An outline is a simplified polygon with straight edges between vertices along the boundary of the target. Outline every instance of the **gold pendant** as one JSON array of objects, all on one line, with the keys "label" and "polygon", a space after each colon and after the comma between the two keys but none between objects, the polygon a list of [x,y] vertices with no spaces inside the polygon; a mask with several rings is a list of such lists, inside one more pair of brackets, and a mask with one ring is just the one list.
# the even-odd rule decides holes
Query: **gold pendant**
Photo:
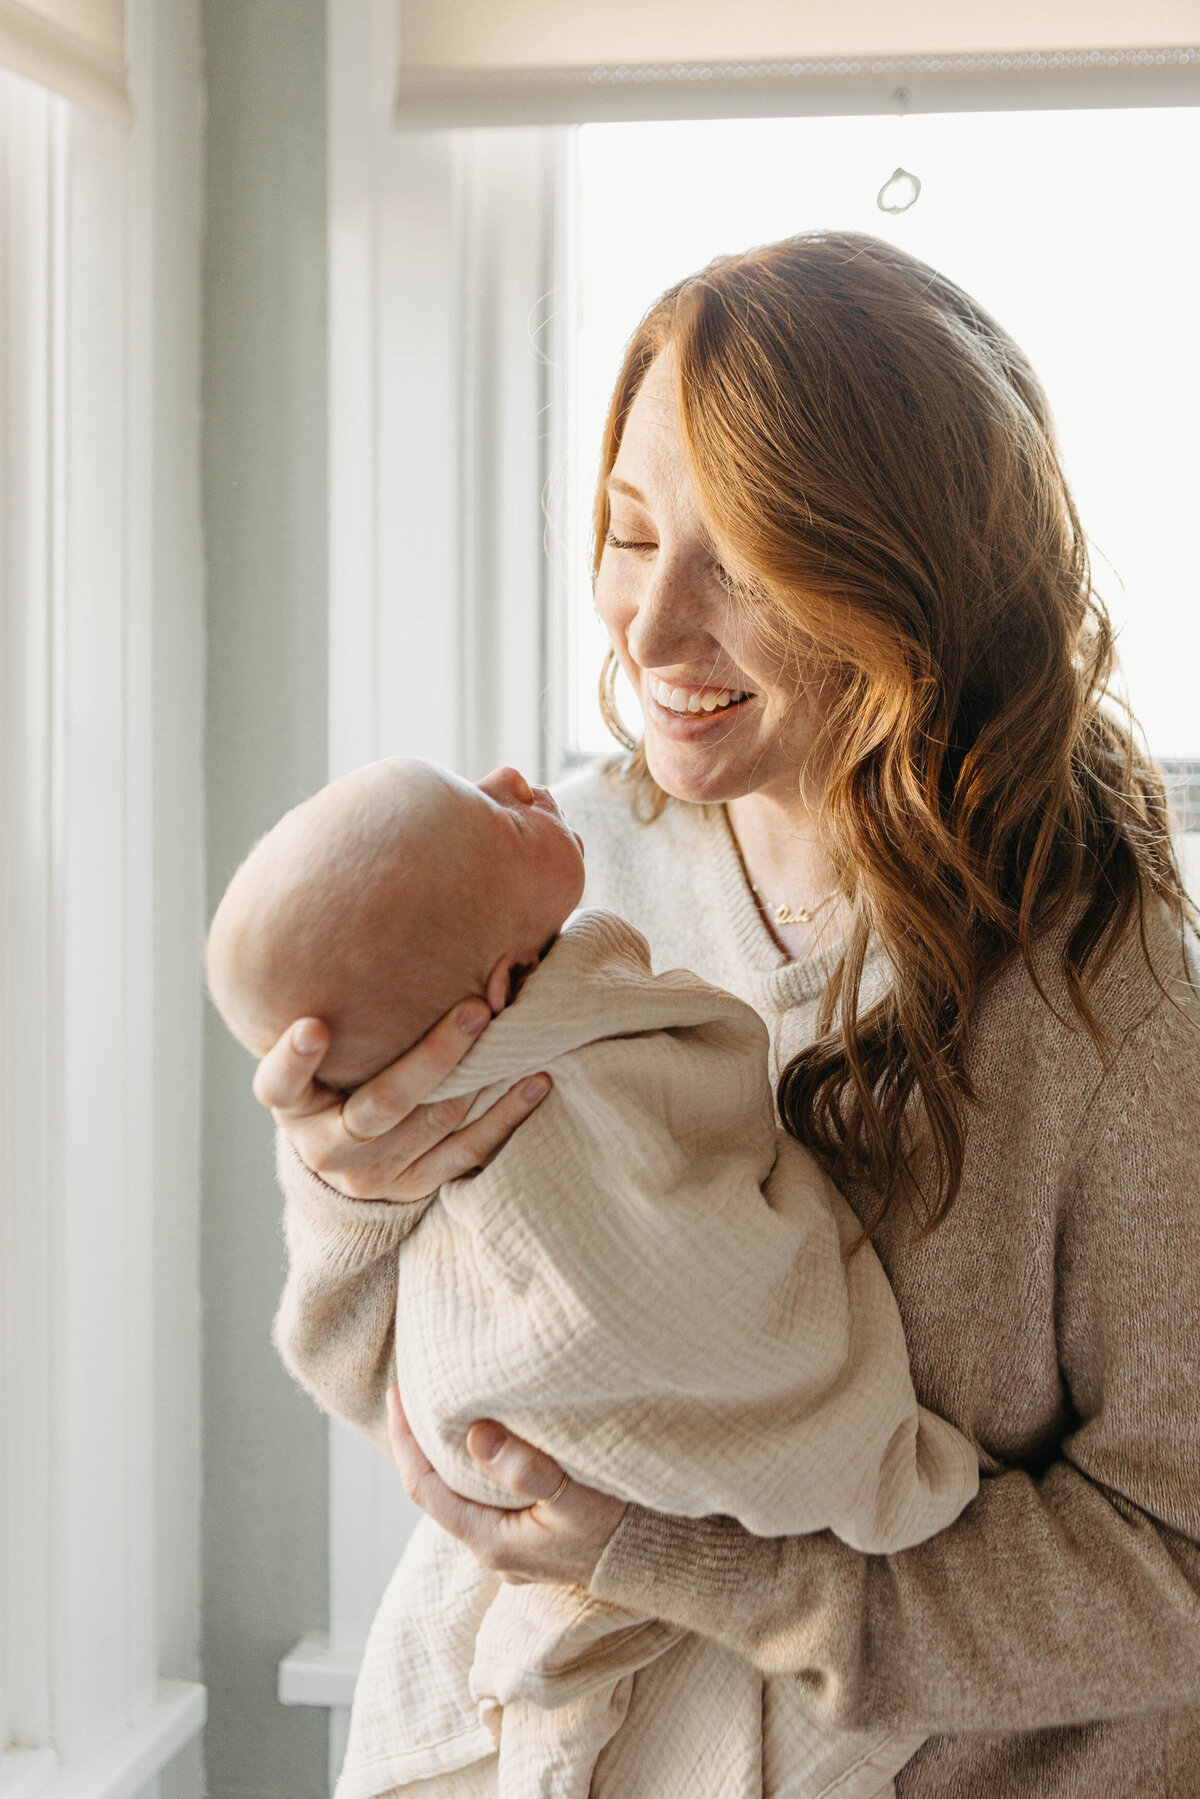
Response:
[{"label": "gold pendant", "polygon": [[807,908],[802,908],[794,913],[787,904],[779,904],[775,910],[775,920],[778,925],[786,926],[811,923],[813,915]]}]

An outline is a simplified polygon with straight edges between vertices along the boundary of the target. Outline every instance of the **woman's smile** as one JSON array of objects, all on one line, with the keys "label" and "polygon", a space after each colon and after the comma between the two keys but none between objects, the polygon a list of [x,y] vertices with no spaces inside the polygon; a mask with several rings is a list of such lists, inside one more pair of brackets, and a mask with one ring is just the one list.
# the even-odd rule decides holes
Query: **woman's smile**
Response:
[{"label": "woman's smile", "polygon": [[647,726],[686,741],[727,733],[742,715],[751,709],[758,696],[746,687],[737,686],[692,685],[643,670],[640,697]]}]

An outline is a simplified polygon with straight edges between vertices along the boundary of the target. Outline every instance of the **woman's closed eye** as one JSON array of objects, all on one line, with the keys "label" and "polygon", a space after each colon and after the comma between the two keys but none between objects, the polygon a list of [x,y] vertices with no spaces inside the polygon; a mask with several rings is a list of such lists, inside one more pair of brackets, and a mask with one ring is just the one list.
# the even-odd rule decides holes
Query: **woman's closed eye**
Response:
[{"label": "woman's closed eye", "polygon": [[[611,527],[605,534],[605,546],[613,549],[647,555],[657,552],[659,546],[656,541],[621,537]],[[744,596],[748,590],[745,583],[725,569],[723,565],[714,561],[711,566],[712,578],[721,589],[733,597]]]},{"label": "woman's closed eye", "polygon": [[610,529],[605,535],[605,542],[607,546],[615,549],[642,552],[651,552],[657,549],[657,544],[652,541],[620,538]]}]

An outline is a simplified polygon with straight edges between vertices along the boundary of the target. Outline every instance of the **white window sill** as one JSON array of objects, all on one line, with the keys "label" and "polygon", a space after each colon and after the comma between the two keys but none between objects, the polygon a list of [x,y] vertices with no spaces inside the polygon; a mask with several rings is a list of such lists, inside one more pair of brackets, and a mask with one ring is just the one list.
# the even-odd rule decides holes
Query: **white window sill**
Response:
[{"label": "white window sill", "polygon": [[[340,1652],[331,1650],[324,1638],[308,1634],[279,1663],[278,1695],[280,1704],[337,1707],[350,1707],[362,1658],[362,1651]],[[0,1791],[0,1799],[7,1799],[7,1795]]]},{"label": "white window sill", "polygon": [[159,1682],[157,1702],[149,1714],[101,1750],[67,1766],[50,1750],[12,1750],[0,1753],[0,1799],[129,1799],[155,1777],[202,1728],[206,1718],[206,1693],[203,1685],[172,1681]]}]

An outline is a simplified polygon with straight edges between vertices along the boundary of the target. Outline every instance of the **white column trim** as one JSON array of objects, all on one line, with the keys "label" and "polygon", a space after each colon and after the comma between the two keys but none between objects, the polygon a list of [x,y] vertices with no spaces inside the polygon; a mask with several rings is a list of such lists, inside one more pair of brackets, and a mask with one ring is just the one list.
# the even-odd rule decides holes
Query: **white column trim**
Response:
[{"label": "white column trim", "polygon": [[0,722],[0,1250],[0,1795],[44,1793],[51,1799],[121,1799],[141,1788],[204,1722],[203,1688],[157,1679],[155,1480],[153,745],[156,696],[152,662],[155,254],[147,173],[155,145],[146,132],[119,133],[64,100],[0,71]]},{"label": "white column trim", "polygon": [[53,1750],[39,1749],[29,1750],[13,1749],[0,1753],[0,1799],[35,1799],[44,1792],[58,1766],[58,1759]]},{"label": "white column trim", "polygon": [[329,368],[328,372],[329,496],[329,719],[330,773],[339,774],[373,758],[378,737],[376,663],[378,401],[373,382],[377,366],[378,205],[377,192],[378,136],[385,128],[386,88],[373,60],[389,43],[394,10],[385,0],[346,0],[328,16]]}]

